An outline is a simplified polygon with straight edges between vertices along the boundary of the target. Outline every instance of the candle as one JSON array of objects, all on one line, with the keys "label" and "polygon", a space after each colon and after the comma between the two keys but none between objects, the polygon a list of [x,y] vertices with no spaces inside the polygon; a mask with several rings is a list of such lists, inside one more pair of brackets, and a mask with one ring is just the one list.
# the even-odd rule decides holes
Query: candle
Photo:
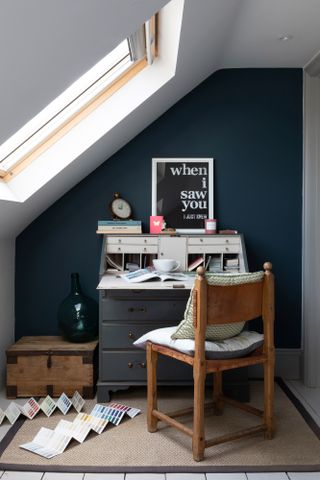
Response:
[{"label": "candle", "polygon": [[205,234],[216,234],[217,232],[217,220],[215,219],[205,219]]}]

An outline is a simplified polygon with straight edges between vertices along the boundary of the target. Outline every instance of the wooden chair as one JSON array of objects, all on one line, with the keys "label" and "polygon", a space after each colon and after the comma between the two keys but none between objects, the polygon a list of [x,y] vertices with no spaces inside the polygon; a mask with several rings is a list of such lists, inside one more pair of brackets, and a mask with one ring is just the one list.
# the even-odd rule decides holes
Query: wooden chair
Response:
[{"label": "wooden chair", "polygon": [[[147,419],[149,432],[156,432],[158,420],[163,421],[192,437],[193,460],[200,461],[204,458],[205,448],[260,432],[264,432],[266,438],[272,439],[274,431],[273,408],[274,386],[274,280],[271,263],[267,262],[264,265],[264,275],[263,280],[259,282],[228,286],[216,286],[207,284],[203,267],[198,268],[193,292],[194,312],[193,320],[195,332],[195,348],[194,357],[168,347],[147,341],[148,405]],[[205,333],[207,325],[229,323],[243,321],[249,321],[258,317],[262,317],[264,334],[263,346],[258,348],[247,356],[229,359],[210,360],[206,359],[205,344]],[[157,383],[156,374],[158,354],[166,355],[186,363],[193,367],[194,388],[194,404],[192,408],[179,411],[172,414],[165,414],[157,409]],[[205,439],[204,430],[204,410],[205,380],[208,373],[214,373],[213,404],[215,413],[222,413],[223,404],[226,403],[261,417],[263,422],[259,425],[216,438]],[[257,364],[262,364],[264,375],[264,410],[259,410],[247,404],[225,397],[222,391],[222,371]],[[180,416],[193,411],[193,429],[189,428],[172,417]]]}]

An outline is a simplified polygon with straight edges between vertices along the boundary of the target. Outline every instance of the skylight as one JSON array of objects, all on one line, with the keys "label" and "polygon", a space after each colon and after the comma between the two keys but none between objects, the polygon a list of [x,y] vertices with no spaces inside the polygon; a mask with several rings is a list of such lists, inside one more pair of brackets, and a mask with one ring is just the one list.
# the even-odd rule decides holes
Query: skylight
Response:
[{"label": "skylight", "polygon": [[75,82],[12,136],[0,146],[0,177],[5,178],[14,174],[14,168],[23,161],[48,140],[78,115],[109,88],[110,88],[128,72],[132,66],[148,56],[148,63],[151,64],[150,41],[152,44],[154,36],[150,36],[150,20],[137,32],[122,42],[93,67]]},{"label": "skylight", "polygon": [[[171,0],[156,14],[157,22],[153,16],[150,20],[148,32],[145,25],[135,34],[129,37],[130,51],[133,63],[126,70],[61,126],[5,172],[0,180],[0,201],[17,202],[26,209],[24,225],[30,220],[30,211],[40,213],[45,203],[48,207],[55,198],[62,195],[111,156],[150,123],[150,116],[159,115],[164,111],[162,105],[158,104],[151,114],[149,101],[155,93],[175,77],[176,71],[184,7],[184,0]],[[145,46],[150,38],[151,49]],[[10,225],[13,232],[15,225],[14,220]],[[161,25],[161,32],[157,31],[157,24]]]}]

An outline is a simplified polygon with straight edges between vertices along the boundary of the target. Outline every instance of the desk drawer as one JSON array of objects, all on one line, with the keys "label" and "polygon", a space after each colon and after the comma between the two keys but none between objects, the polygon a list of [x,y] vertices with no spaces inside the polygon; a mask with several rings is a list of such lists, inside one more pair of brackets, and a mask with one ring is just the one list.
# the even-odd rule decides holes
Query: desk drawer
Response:
[{"label": "desk drawer", "polygon": [[205,245],[193,246],[189,246],[188,250],[189,254],[202,254],[200,253],[209,254],[233,253],[239,253],[241,247],[237,244],[217,244],[213,246]]},{"label": "desk drawer", "polygon": [[216,245],[240,245],[240,239],[237,235],[236,237],[230,236],[225,236],[218,235],[214,236],[198,237],[193,237],[188,239],[188,245],[209,245],[207,246]]},{"label": "desk drawer", "polygon": [[133,348],[133,342],[146,333],[152,330],[163,327],[168,326],[163,324],[154,323],[152,324],[123,324],[119,325],[111,324],[102,324],[100,334],[101,349],[109,348],[113,349],[118,348],[126,349]]},{"label": "desk drawer", "polygon": [[119,245],[140,245],[138,246],[145,245],[158,245],[158,238],[157,236],[153,237],[148,237],[138,236],[134,237],[132,236],[128,237],[122,236],[107,236],[106,241],[107,246],[116,244]]},{"label": "desk drawer", "polygon": [[146,246],[137,245],[109,244],[111,245],[107,245],[106,252],[111,254],[119,253],[117,254],[126,253],[135,254],[133,253],[142,254],[148,253],[157,254],[158,252],[158,246],[156,245],[144,245]]},{"label": "desk drawer", "polygon": [[[100,381],[120,381],[146,381],[147,379],[146,356],[145,351],[126,351],[124,352],[102,352],[100,370]],[[157,375],[159,381],[180,379],[180,381],[192,379],[192,367],[183,363],[170,358],[169,357],[159,356]]]},{"label": "desk drawer", "polygon": [[100,305],[101,311],[101,321],[123,321],[126,323],[130,323],[138,321],[143,321],[147,323],[155,321],[166,324],[172,324],[179,323],[183,317],[184,312],[190,292],[188,291],[179,292],[179,296],[174,297],[172,294],[177,292],[151,292],[147,297],[145,291],[139,294],[138,291],[132,292],[131,297],[120,295],[109,295],[109,291],[103,291],[106,293],[102,297]]}]

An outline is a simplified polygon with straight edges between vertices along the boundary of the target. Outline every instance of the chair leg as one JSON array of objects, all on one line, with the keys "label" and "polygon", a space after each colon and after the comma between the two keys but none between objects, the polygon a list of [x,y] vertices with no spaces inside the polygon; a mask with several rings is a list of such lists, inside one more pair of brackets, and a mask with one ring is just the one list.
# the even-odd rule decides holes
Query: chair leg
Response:
[{"label": "chair leg", "polygon": [[266,425],[267,429],[264,436],[268,439],[272,439],[274,434],[274,419],[273,415],[274,395],[274,362],[272,358],[269,358],[267,362],[264,365],[264,421]]},{"label": "chair leg", "polygon": [[148,343],[147,346],[147,419],[148,431],[152,433],[157,431],[157,427],[158,419],[152,415],[152,411],[157,409],[157,367],[158,353],[152,349],[152,344]]},{"label": "chair leg", "polygon": [[193,457],[195,461],[199,461],[203,460],[204,456],[205,444],[204,421],[205,380],[206,376],[204,366],[198,366],[194,366],[194,407],[193,430],[192,446],[193,452]]},{"label": "chair leg", "polygon": [[213,402],[214,414],[217,415],[221,415],[223,412],[223,408],[224,406],[223,401],[221,397],[223,393],[222,390],[222,372],[214,372],[213,377]]}]

